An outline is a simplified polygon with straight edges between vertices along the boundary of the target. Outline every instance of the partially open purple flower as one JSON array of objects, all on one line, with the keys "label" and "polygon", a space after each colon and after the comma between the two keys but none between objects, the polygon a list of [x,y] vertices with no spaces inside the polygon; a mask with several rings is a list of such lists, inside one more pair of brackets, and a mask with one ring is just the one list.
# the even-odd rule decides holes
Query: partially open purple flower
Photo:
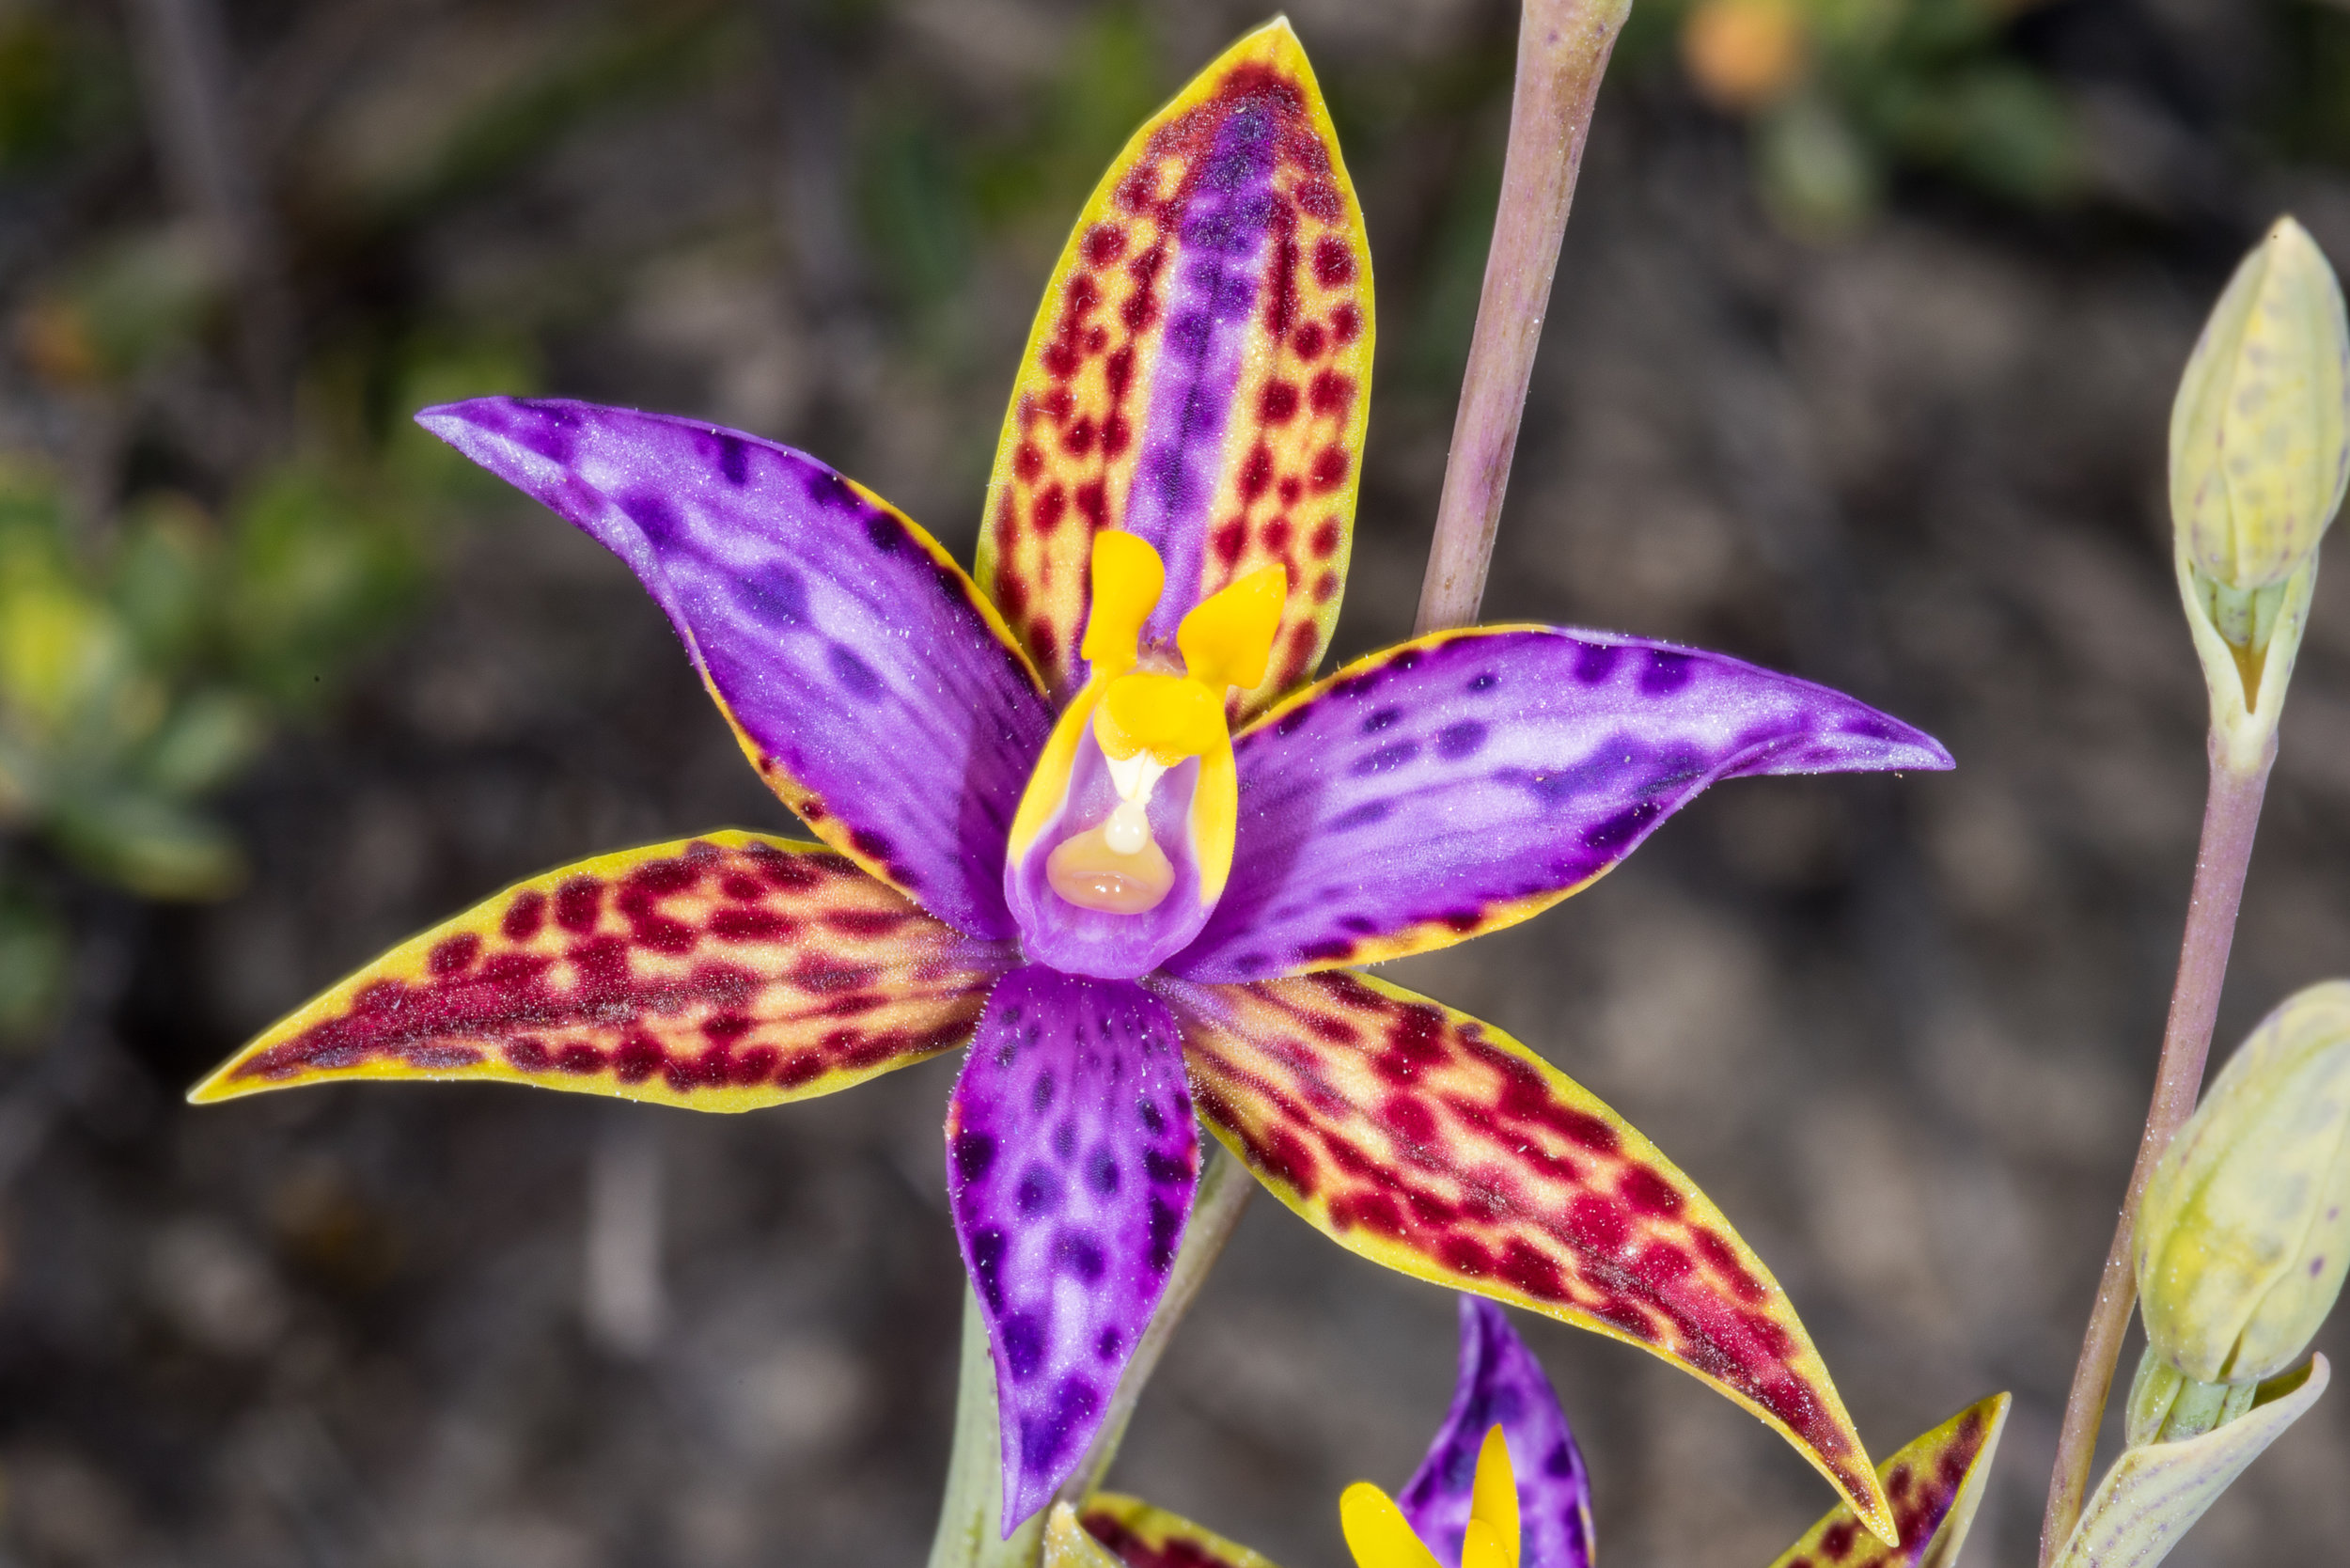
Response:
[{"label": "partially open purple flower", "polygon": [[[1452,1403],[1418,1470],[1393,1499],[1370,1482],[1350,1485],[1340,1501],[1340,1525],[1357,1568],[1592,1568],[1596,1559],[1590,1480],[1572,1431],[1545,1372],[1496,1306],[1464,1294],[1460,1301],[1459,1370]],[[1892,1507],[1892,1540],[1873,1539],[1849,1504],[1832,1509],[1774,1562],[1773,1568],[1936,1568],[1955,1562],[1982,1495],[2012,1398],[1999,1393],[1979,1402],[1907,1444],[1878,1468],[1877,1477]],[[1045,1541],[1044,1568],[1276,1568],[1266,1558],[1138,1497],[1098,1492],[1075,1506],[1057,1506]],[[1692,1492],[1716,1483],[1716,1478],[1690,1472],[1675,1479]]]},{"label": "partially open purple flower", "polygon": [[1136,135],[1087,207],[1047,293],[1006,423],[974,579],[890,506],[802,452],[696,421],[570,402],[488,399],[425,411],[421,423],[620,556],[660,603],[755,767],[827,847],[733,831],[609,855],[531,879],[394,951],[263,1035],[196,1090],[201,1100],[347,1075],[498,1078],[730,1111],[818,1095],[971,1041],[948,1117],[948,1180],[964,1256],[991,1328],[1002,1402],[1007,1527],[1039,1509],[1079,1459],[1163,1288],[1191,1205],[1202,1119],[1283,1200],[1349,1247],[1405,1271],[1528,1306],[1667,1355],[1780,1428],[1873,1521],[1888,1518],[1866,1458],[1800,1321],[1716,1208],[1618,1116],[1507,1035],[1345,967],[1436,949],[1528,917],[1595,880],[1708,784],[1746,775],[1947,768],[1932,739],[1839,694],[1723,657],[1617,635],[1528,625],[1439,633],[1370,656],[1311,685],[1339,606],[1361,452],[1372,329],[1369,248],[1318,90],[1292,33],[1277,22],[1240,41]]}]

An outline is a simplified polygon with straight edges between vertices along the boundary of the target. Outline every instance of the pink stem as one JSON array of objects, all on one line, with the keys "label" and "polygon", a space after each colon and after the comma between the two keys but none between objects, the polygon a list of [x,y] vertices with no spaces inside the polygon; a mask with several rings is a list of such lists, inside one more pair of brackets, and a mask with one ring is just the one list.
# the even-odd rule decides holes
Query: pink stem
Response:
[{"label": "pink stem", "polygon": [[2256,768],[2240,773],[2224,762],[2216,743],[2212,749],[2209,789],[2185,934],[2152,1103],[2066,1405],[2044,1521],[2039,1561],[2044,1568],[2054,1560],[2078,1520],[2117,1360],[2135,1300],[2134,1225],[2146,1185],[2162,1152],[2193,1110],[2201,1083],[2264,790],[2275,754],[2273,742]]},{"label": "pink stem", "polygon": [[1496,223],[1416,626],[1420,634],[1471,623],[1481,599],[1556,263],[1601,80],[1632,0],[1527,0],[1523,8],[1509,139]]}]

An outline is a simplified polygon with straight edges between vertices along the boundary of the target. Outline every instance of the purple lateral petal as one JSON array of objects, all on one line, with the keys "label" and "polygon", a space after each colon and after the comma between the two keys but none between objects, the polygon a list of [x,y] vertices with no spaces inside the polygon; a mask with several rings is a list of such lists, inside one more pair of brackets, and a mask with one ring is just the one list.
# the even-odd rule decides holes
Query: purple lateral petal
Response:
[{"label": "purple lateral petal", "polygon": [[968,934],[999,939],[1015,933],[1001,895],[1007,827],[1052,716],[1031,671],[973,584],[917,525],[815,460],[782,446],[699,422],[581,403],[491,398],[426,410],[417,422],[589,534],[627,563],[661,604],[763,777],[828,842]]},{"label": "purple lateral petal", "polygon": [[1419,1468],[1398,1495],[1398,1503],[1415,1530],[1446,1568],[1459,1568],[1480,1450],[1488,1430],[1499,1423],[1509,1447],[1518,1493],[1521,1538],[1520,1568],[1590,1568],[1594,1551],[1588,1475],[1578,1447],[1546,1374],[1509,1325],[1499,1305],[1464,1294],[1458,1297],[1460,1323],[1459,1373],[1451,1405]]},{"label": "purple lateral petal", "polygon": [[947,1129],[948,1184],[963,1254],[988,1324],[995,1359],[1002,1426],[1005,1533],[1044,1505],[1083,1456],[1141,1331],[1159,1300],[1190,1209],[1198,1164],[1198,1139],[1175,1022],[1162,1002],[1131,981],[1089,980],[1034,964],[1009,974],[993,993],[951,1101]]},{"label": "purple lateral petal", "polygon": [[1442,947],[1530,917],[1613,867],[1667,817],[1715,781],[1747,775],[1947,769],[1950,756],[1930,737],[1834,691],[1718,655],[1606,634],[1517,626],[1436,634],[1365,658],[1285,702],[1235,739],[1240,814],[1230,883],[1199,938],[1165,966],[1183,979],[1230,982],[1376,962]]}]

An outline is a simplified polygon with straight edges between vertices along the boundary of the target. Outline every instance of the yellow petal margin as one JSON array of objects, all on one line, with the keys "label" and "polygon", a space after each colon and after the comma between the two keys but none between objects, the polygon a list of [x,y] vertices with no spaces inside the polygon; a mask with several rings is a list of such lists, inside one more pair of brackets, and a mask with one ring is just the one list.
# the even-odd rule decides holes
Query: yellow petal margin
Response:
[{"label": "yellow petal margin", "polygon": [[966,1042],[1009,953],[997,944],[973,943],[828,849],[731,830],[593,857],[526,880],[391,950],[255,1039],[189,1093],[197,1104],[326,1081],[403,1079],[510,1082],[732,1113],[831,1092]]},{"label": "yellow petal margin", "polygon": [[1371,259],[1360,213],[1313,71],[1288,23],[1278,20],[1242,38],[1137,132],[1103,178],[1072,233],[1036,316],[1001,436],[977,556],[977,575],[1060,701],[1074,694],[1092,536],[1109,526],[1144,536],[1167,561],[1170,578],[1149,635],[1168,644],[1181,616],[1204,596],[1269,563],[1284,566],[1290,589],[1267,676],[1234,710],[1243,718],[1312,675],[1337,619],[1349,555],[1368,407],[1373,336]]},{"label": "yellow petal margin", "polygon": [[1849,1507],[1832,1510],[1773,1564],[1771,1568],[1950,1568],[1956,1561],[1984,1490],[2013,1398],[2004,1392],[1981,1401],[1898,1450],[1876,1471],[1894,1511],[1900,1544],[1890,1546],[1868,1536]]},{"label": "yellow petal margin", "polygon": [[1061,1502],[1053,1507],[1043,1537],[1042,1568],[1120,1568],[1121,1560],[1112,1555],[1089,1534],[1069,1504]]},{"label": "yellow petal margin", "polygon": [[[1133,1568],[1276,1568],[1269,1559],[1207,1531],[1184,1518],[1131,1497],[1099,1492],[1087,1499],[1081,1512],[1083,1529],[1110,1554],[1112,1560]],[[1047,1568],[1059,1568],[1048,1560]]]},{"label": "yellow petal margin", "polygon": [[1196,1105],[1204,1122],[1290,1207],[1351,1250],[1414,1277],[1483,1294],[1633,1343],[1695,1373],[1777,1429],[1815,1465],[1881,1539],[1896,1540],[1894,1514],[1818,1353],[1780,1287],[1712,1201],[1616,1112],[1503,1032],[1400,988],[1348,970],[1230,986],[1155,981],[1182,1022]]}]

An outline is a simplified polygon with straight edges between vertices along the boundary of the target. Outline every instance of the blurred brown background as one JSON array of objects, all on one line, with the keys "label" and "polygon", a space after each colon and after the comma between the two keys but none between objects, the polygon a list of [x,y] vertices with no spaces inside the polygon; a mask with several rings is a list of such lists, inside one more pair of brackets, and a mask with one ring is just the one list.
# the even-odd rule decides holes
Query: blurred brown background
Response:
[{"label": "blurred brown background", "polygon": [[[0,0],[0,1563],[540,1568],[916,1563],[944,1472],[960,1279],[937,1146],[951,1057],[827,1101],[730,1121],[494,1089],[321,1090],[192,1112],[183,1087],[251,1031],[384,946],[521,874],[603,849],[723,825],[786,827],[619,563],[411,437],[406,413],[459,392],[533,389],[700,415],[808,447],[895,500],[967,558],[1006,386],[1065,225],[1130,127],[1261,11],[1179,0]],[[1885,1451],[1991,1389],[2018,1400],[1970,1561],[2028,1561],[2061,1397],[2149,1086],[2201,808],[2202,694],[2170,579],[2162,455],[2171,383],[2228,268],[2282,209],[2350,262],[2350,11],[2312,0],[1799,0],[1731,18],[1640,0],[1601,108],[1539,366],[1487,610],[1701,643],[1843,686],[1941,735],[1961,765],[1933,778],[1746,781],[1704,798],[1603,885],[1531,924],[1391,972],[1526,1039],[1648,1131],[1726,1207],[1795,1297],[1871,1445]],[[1149,1396],[1116,1480],[1300,1568],[1337,1568],[1340,1486],[1407,1474],[1446,1403],[1454,1354],[1446,1295],[1355,1261],[1261,1200]],[[1496,187],[1514,16],[1501,0],[1295,0],[1368,214],[1380,287],[1377,393],[1341,655],[1402,635],[1415,598]],[[1525,1318],[1584,1439],[1608,1564],[1764,1564],[1831,1500],[1796,1455],[1732,1405],[1629,1348]],[[2350,572],[2323,577],[2245,910],[2220,1049],[2290,989],[2350,966]],[[2261,1459],[2173,1562],[2339,1561],[2350,1534],[2350,1405],[2338,1394]]]}]

